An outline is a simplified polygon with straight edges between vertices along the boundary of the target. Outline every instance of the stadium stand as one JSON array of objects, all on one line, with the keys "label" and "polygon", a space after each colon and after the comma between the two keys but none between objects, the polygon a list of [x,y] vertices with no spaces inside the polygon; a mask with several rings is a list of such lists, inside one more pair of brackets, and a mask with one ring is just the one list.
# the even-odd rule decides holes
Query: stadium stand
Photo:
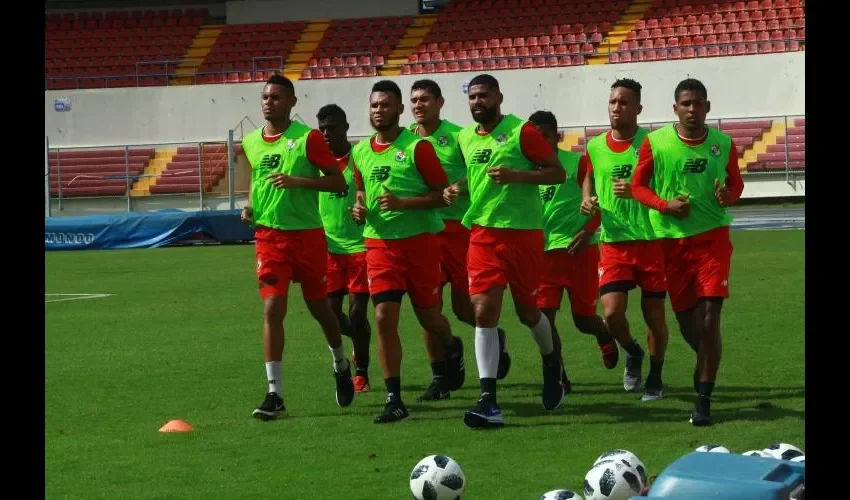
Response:
[{"label": "stadium stand", "polygon": [[52,151],[47,154],[50,172],[50,196],[70,197],[126,195],[130,184],[134,182],[142,175],[155,153],[154,148],[141,148],[137,149],[101,149],[62,151]]},{"label": "stadium stand", "polygon": [[438,15],[386,17],[251,24],[218,24],[211,22],[207,9],[186,9],[46,14],[45,49],[45,89],[54,90],[89,88],[261,82],[279,70],[292,79],[315,79],[553,67],[768,53],[803,50],[805,43],[805,14],[802,0],[711,1],[707,0],[608,0],[593,2],[585,0],[455,0]]},{"label": "stadium stand", "polygon": [[644,19],[639,20],[615,52],[611,54],[610,63],[620,63],[701,57],[710,57],[795,51],[800,50],[805,42],[805,17],[800,0],[756,0],[721,3],[689,2],[685,0],[655,0],[653,8],[648,11]]}]

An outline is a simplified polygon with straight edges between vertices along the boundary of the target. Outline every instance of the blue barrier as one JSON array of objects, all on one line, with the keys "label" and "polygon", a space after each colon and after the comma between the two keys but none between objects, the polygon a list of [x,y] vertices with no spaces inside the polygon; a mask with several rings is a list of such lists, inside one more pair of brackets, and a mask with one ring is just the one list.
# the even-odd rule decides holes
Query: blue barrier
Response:
[{"label": "blue barrier", "polygon": [[89,216],[51,217],[45,219],[45,250],[123,249],[140,248],[154,248],[178,243],[201,235],[221,243],[232,243],[250,241],[254,239],[254,230],[241,222],[239,210],[188,212],[172,209],[153,212],[135,212],[116,214]]}]

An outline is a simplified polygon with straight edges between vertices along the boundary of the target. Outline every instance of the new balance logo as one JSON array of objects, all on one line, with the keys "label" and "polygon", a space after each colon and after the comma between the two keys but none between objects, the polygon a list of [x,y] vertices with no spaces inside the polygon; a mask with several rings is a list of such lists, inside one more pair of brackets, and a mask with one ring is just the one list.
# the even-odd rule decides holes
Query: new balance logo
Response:
[{"label": "new balance logo", "polygon": [[547,186],[544,190],[540,191],[540,198],[543,202],[547,202],[551,201],[554,197],[556,189],[556,186]]},{"label": "new balance logo", "polygon": [[377,167],[372,170],[369,177],[370,181],[378,182],[382,182],[387,180],[389,176],[391,168],[390,166],[380,166],[382,167]]},{"label": "new balance logo", "polygon": [[632,174],[633,166],[630,164],[626,164],[622,165],[618,165],[613,167],[612,172],[612,177],[615,179],[629,179]]},{"label": "new balance logo", "polygon": [[703,158],[692,158],[687,160],[683,168],[683,173],[688,174],[697,174],[705,172],[708,160]]},{"label": "new balance logo", "polygon": [[280,165],[281,155],[277,154],[268,154],[263,156],[260,162],[259,169],[277,169]]},{"label": "new balance logo", "polygon": [[492,154],[492,150],[488,149],[481,149],[474,153],[472,157],[472,162],[476,164],[486,164],[490,161]]}]

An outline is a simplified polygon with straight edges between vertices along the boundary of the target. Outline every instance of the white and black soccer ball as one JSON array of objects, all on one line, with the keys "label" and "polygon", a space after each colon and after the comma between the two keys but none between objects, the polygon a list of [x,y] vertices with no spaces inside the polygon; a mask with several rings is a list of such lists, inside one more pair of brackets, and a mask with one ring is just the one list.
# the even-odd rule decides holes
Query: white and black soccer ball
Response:
[{"label": "white and black soccer ball", "polygon": [[444,455],[430,455],[419,461],[413,469],[410,476],[410,488],[416,500],[460,500],[465,492],[466,484],[465,475],[459,464],[453,459]]},{"label": "white and black soccer ball", "polygon": [[775,443],[762,450],[773,458],[784,460],[789,460],[804,455],[803,451],[794,445],[786,443]]},{"label": "white and black soccer ball", "polygon": [[540,498],[540,500],[584,500],[582,496],[570,490],[562,489],[557,489],[544,493]]},{"label": "white and black soccer ball", "polygon": [[742,455],[747,456],[753,456],[765,458],[772,458],[769,454],[761,450],[751,450],[743,453],[742,454]]},{"label": "white and black soccer ball", "polygon": [[645,465],[643,463],[635,454],[628,450],[622,449],[615,449],[604,453],[597,458],[593,465],[596,465],[604,460],[619,459],[635,469],[641,482],[641,490],[648,485],[648,476]]},{"label": "white and black soccer ball", "polygon": [[613,460],[602,460],[591,468],[586,474],[583,487],[583,492],[586,500],[627,500],[634,496],[641,495],[642,485],[637,471],[619,459]]},{"label": "white and black soccer ball", "polygon": [[792,462],[796,462],[805,464],[805,455],[800,455],[796,457],[795,457],[790,460]]},{"label": "white and black soccer ball", "polygon": [[727,454],[731,453],[731,450],[724,446],[717,444],[707,444],[699,447],[694,451],[700,452],[723,453],[727,453]]}]

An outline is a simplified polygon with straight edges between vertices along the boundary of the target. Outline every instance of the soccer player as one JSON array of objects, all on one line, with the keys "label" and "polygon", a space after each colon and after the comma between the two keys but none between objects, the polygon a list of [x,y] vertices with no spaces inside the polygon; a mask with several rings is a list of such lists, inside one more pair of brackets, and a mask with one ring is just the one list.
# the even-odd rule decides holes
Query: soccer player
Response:
[{"label": "soccer player", "polygon": [[643,143],[632,189],[635,199],[650,208],[650,215],[657,234],[664,238],[667,280],[671,301],[682,335],[698,355],[693,383],[698,396],[689,422],[697,427],[711,425],[710,402],[721,359],[721,337],[720,324],[723,301],[730,296],[728,286],[732,252],[729,230],[732,218],[727,212],[727,207],[737,202],[743,192],[744,184],[740,174],[736,147],[728,135],[705,125],[706,114],[711,110],[706,87],[699,80],[688,78],[680,82],[675,89],[673,110],[679,122],[651,132]]},{"label": "soccer player", "polygon": [[559,185],[539,185],[539,192],[543,207],[543,220],[545,241],[544,268],[537,294],[537,305],[549,320],[553,334],[554,348],[559,354],[562,366],[561,381],[566,393],[570,393],[571,385],[563,363],[562,344],[556,326],[556,316],[561,304],[564,290],[568,292],[574,325],[578,331],[594,336],[601,351],[604,365],[612,370],[618,362],[619,351],[604,321],[597,313],[599,248],[596,231],[600,224],[599,212],[591,216],[582,215],[579,210],[582,202],[582,185],[586,172],[586,162],[582,161],[582,155],[560,149],[556,116],[548,111],[535,111],[528,120],[536,125],[557,156],[567,175],[567,181]]},{"label": "soccer player", "polygon": [[[511,114],[503,115],[501,109],[503,98],[498,81],[489,74],[481,74],[471,80],[468,87],[468,104],[475,123],[463,129],[458,133],[458,142],[466,162],[470,204],[462,223],[471,230],[467,264],[470,293],[476,320],[475,349],[481,389],[480,400],[464,416],[465,425],[474,428],[501,427],[504,420],[496,398],[496,375],[499,357],[498,326],[504,291],[509,284],[516,312],[521,322],[529,328],[542,356],[543,374],[542,402],[545,409],[552,410],[560,406],[564,397],[564,390],[560,383],[561,367],[548,318],[537,308],[535,296],[543,269],[543,249],[544,245],[542,205],[539,198],[538,184],[554,185],[565,182],[566,174],[555,153],[534,125]],[[447,203],[457,199],[461,187],[454,183],[443,192]]]},{"label": "soccer player", "polygon": [[619,79],[612,84],[608,99],[609,131],[590,140],[586,147],[587,174],[584,180],[582,210],[585,214],[595,210],[601,210],[600,293],[605,319],[610,331],[626,352],[623,382],[625,391],[636,391],[641,387],[644,351],[632,337],[626,314],[628,293],[636,287],[641,287],[641,305],[644,321],[648,329],[647,340],[650,353],[650,372],[647,378],[642,399],[646,401],[657,400],[663,397],[662,371],[668,340],[664,303],[666,296],[662,242],[654,232],[647,209],[632,199],[629,185],[638,159],[637,152],[648,131],[637,124],[637,118],[641,111],[641,85],[632,79]]},{"label": "soccer player", "polygon": [[449,384],[455,384],[464,377],[463,346],[460,337],[453,337],[448,320],[439,310],[440,270],[440,255],[437,234],[445,227],[436,209],[445,205],[442,192],[448,185],[447,177],[431,144],[398,124],[403,108],[401,92],[397,84],[387,79],[374,83],[370,97],[370,121],[377,134],[358,143],[352,151],[358,194],[351,214],[358,223],[365,223],[364,232],[370,293],[376,310],[379,356],[388,394],[383,412],[375,418],[375,423],[391,423],[406,419],[410,415],[401,397],[400,373],[402,354],[398,325],[402,297],[407,292],[420,325],[441,340],[445,355]]},{"label": "soccer player", "polygon": [[273,75],[264,85],[261,96],[265,125],[244,137],[242,147],[252,170],[249,203],[242,211],[240,219],[256,228],[256,269],[264,310],[263,338],[268,391],[263,402],[252,413],[257,419],[270,420],[285,416],[286,411],[282,396],[282,359],[284,343],[284,320],[287,310],[289,285],[292,280],[300,283],[307,308],[320,325],[332,354],[337,402],[340,407],[350,406],[354,396],[350,364],[344,355],[339,323],[328,302],[326,287],[327,245],[318,206],[318,191],[339,192],[345,190],[345,182],[333,155],[319,132],[291,119],[290,114],[297,101],[292,81],[280,75]]},{"label": "soccer player", "polygon": [[[466,177],[466,165],[457,143],[457,134],[462,127],[440,117],[444,101],[440,86],[432,80],[424,79],[413,83],[410,96],[411,110],[415,120],[409,129],[432,144],[451,184],[462,182]],[[475,324],[474,313],[468,290],[467,259],[470,231],[460,222],[469,206],[469,193],[464,189],[450,206],[438,209],[446,228],[439,233],[442,280],[439,306],[442,311],[442,288],[447,282],[451,284],[452,311],[458,319],[474,328]],[[423,401],[448,399],[451,391],[457,390],[461,386],[448,386],[445,374],[446,370],[442,345],[435,336],[426,331],[424,337],[433,372],[432,383],[418,400]],[[500,349],[497,379],[505,378],[510,366],[510,358],[505,348],[505,332],[498,327]]]},{"label": "soccer player", "polygon": [[[365,257],[366,253],[362,227],[353,221],[349,211],[356,201],[356,187],[354,181],[353,169],[349,167],[351,145],[347,137],[349,125],[344,110],[335,104],[329,104],[319,109],[317,114],[318,128],[335,157],[346,183],[346,189],[341,192],[321,192],[319,199],[319,206],[328,246],[327,281],[328,300],[340,323],[342,334],[351,337],[353,346],[352,360],[356,370],[353,381],[356,392],[368,392],[370,388],[368,374],[371,328],[367,316],[369,296]],[[348,315],[341,312],[344,295],[348,295]]]}]

